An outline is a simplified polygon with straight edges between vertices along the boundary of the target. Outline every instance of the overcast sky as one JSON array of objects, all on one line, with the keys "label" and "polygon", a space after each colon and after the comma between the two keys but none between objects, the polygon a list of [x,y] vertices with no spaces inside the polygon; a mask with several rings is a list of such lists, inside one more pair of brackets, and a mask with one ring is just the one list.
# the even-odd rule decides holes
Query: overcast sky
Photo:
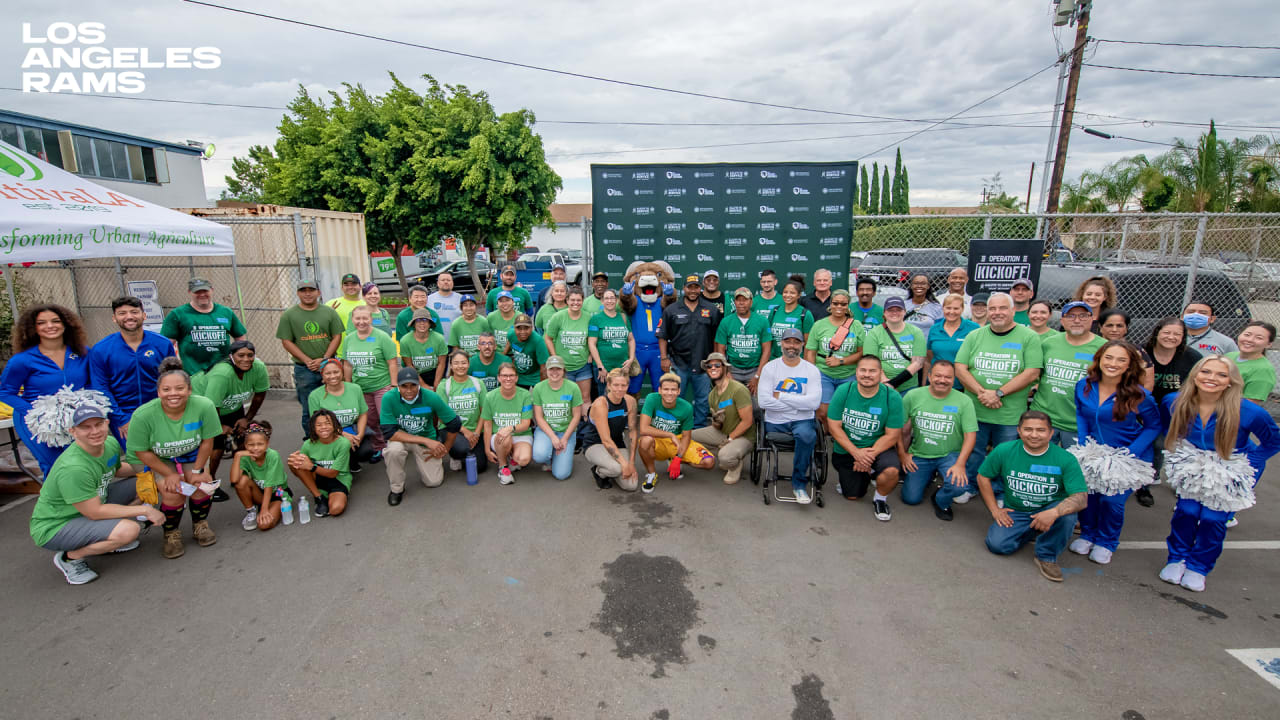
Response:
[{"label": "overcast sky", "polygon": [[[350,81],[378,93],[389,87],[388,70],[421,89],[421,74],[489,93],[498,112],[528,107],[536,114],[549,160],[564,180],[561,202],[590,202],[590,163],[892,160],[897,140],[910,171],[912,205],[976,205],[985,179],[1000,172],[1007,192],[1025,199],[1031,162],[1038,168],[1032,198],[1038,194],[1057,77],[1055,68],[970,111],[960,121],[1020,126],[940,129],[905,138],[926,125],[768,108],[627,87],[454,56],[168,0],[90,0],[11,7],[4,22],[9,41],[0,44],[5,87],[21,87],[22,22],[30,22],[36,35],[54,21],[106,23],[106,47],[219,47],[223,65],[216,70],[150,69],[142,97],[285,106],[300,85],[320,92]],[[564,0],[443,2],[223,0],[227,5],[451,50],[650,85],[807,108],[909,119],[942,119],[1052,64],[1058,52],[1047,0],[921,0],[914,2],[699,2],[659,0],[630,4]],[[1160,142],[1195,138],[1204,128],[1116,120],[1103,114],[1150,120],[1280,127],[1280,80],[1228,79],[1152,74],[1084,67],[1077,110],[1077,122],[1120,135]],[[0,107],[168,141],[201,140],[218,146],[204,173],[210,198],[223,189],[232,157],[274,140],[281,111],[222,108],[3,91]],[[1106,39],[1275,46],[1280,6],[1255,0],[1219,0],[1213,3],[1099,0],[1095,4],[1089,35]],[[1127,67],[1280,76],[1280,51],[1204,49],[1102,43],[1086,61]],[[1126,155],[1163,152],[1163,146],[1091,137],[1077,130],[1072,136],[1067,178]],[[703,127],[560,124],[552,121],[727,123],[851,123],[841,124]],[[621,151],[819,138],[819,140],[616,154]],[[1063,48],[1074,41],[1073,27],[1056,33]],[[1219,136],[1254,135],[1260,130],[1222,130]]]}]

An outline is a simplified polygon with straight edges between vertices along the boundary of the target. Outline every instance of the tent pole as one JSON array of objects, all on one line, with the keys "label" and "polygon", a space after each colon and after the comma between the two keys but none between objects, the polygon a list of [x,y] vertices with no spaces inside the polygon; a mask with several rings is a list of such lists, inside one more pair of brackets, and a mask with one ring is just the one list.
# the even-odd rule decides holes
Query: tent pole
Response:
[{"label": "tent pole", "polygon": [[11,266],[4,269],[3,272],[5,277],[8,297],[11,310],[11,318],[15,324],[18,318],[18,310],[14,285],[15,283],[14,269]]},{"label": "tent pole", "polygon": [[238,267],[234,253],[231,257],[231,264],[233,272],[233,278],[236,288],[241,320],[244,323],[247,319],[243,298],[243,294],[238,273]]},{"label": "tent pole", "polygon": [[119,258],[117,256],[114,260],[115,268],[118,281],[119,289],[121,296],[127,295],[125,276],[125,272]]},{"label": "tent pole", "polygon": [[73,261],[67,261],[70,271],[74,305],[75,312],[79,315],[83,316],[80,299],[80,293],[76,275],[76,267]]}]

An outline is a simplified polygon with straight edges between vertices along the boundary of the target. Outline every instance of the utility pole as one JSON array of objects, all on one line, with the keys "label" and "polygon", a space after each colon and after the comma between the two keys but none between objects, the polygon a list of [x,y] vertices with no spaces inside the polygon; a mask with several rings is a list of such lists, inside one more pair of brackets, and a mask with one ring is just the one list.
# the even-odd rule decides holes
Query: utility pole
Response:
[{"label": "utility pole", "polygon": [[1029,176],[1027,193],[1025,197],[1025,203],[1028,214],[1030,211],[1030,197],[1032,190],[1032,186],[1034,178],[1036,164],[1035,164],[1034,160],[1031,164],[1030,172]]},{"label": "utility pole", "polygon": [[1046,213],[1056,213],[1059,208],[1059,199],[1074,111],[1083,57],[1088,36],[1087,31],[1092,0],[1080,0],[1077,21],[1077,31],[1072,53],[1066,93],[1063,105],[1062,119],[1058,131],[1057,145],[1046,206]]}]

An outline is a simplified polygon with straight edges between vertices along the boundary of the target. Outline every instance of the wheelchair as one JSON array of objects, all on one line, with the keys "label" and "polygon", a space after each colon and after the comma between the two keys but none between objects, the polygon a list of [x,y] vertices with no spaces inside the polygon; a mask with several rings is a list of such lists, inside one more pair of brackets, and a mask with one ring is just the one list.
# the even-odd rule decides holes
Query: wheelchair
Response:
[{"label": "wheelchair", "polygon": [[[790,476],[779,476],[779,455],[784,452],[794,452],[795,445],[793,436],[786,433],[766,433],[762,410],[757,408],[755,412],[756,440],[752,455],[751,482],[761,487],[763,503],[767,505],[774,501],[784,503],[797,501],[791,489]],[[828,476],[829,438],[819,422],[817,441],[809,468],[808,479],[812,486],[812,501],[819,507],[824,507],[822,488]]]}]

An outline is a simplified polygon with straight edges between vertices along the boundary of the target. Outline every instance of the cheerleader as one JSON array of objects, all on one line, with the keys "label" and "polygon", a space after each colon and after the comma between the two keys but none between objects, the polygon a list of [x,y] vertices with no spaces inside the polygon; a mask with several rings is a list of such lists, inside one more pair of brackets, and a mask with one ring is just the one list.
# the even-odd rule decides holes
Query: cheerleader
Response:
[{"label": "cheerleader", "polygon": [[1079,514],[1081,534],[1068,548],[1098,564],[1108,564],[1117,548],[1123,524],[1125,503],[1134,490],[1153,480],[1153,444],[1162,427],[1158,406],[1151,393],[1143,385],[1144,368],[1137,347],[1123,340],[1111,340],[1097,350],[1085,377],[1076,383],[1075,398],[1077,413],[1078,445],[1069,449],[1080,461],[1089,491],[1087,508]]},{"label": "cheerleader", "polygon": [[[1253,488],[1264,469],[1266,460],[1280,451],[1280,429],[1264,408],[1243,399],[1243,379],[1234,362],[1216,353],[1200,360],[1190,371],[1190,380],[1179,393],[1167,395],[1161,404],[1166,434],[1166,481],[1179,496],[1171,522],[1167,564],[1159,574],[1161,580],[1198,592],[1205,590],[1205,579],[1221,553],[1227,520],[1232,513],[1252,506],[1256,501]],[[1250,434],[1259,441],[1250,442]]]}]

